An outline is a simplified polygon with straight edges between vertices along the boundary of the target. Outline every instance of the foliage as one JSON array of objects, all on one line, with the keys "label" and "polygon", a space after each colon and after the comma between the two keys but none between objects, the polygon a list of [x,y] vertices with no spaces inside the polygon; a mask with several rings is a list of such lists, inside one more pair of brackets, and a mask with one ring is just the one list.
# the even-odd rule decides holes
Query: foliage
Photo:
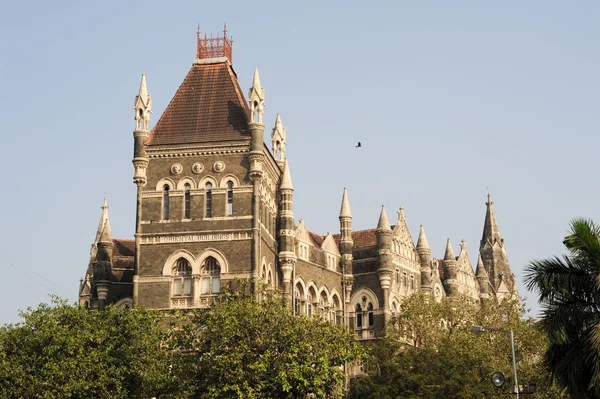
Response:
[{"label": "foliage", "polygon": [[157,313],[141,309],[131,310],[120,310],[110,307],[102,312],[93,312],[71,305],[54,297],[51,304],[42,304],[36,309],[30,309],[20,314],[24,321],[18,324],[6,325],[0,328],[0,397],[7,398],[125,398],[150,397],[158,393],[175,398],[185,396],[166,394],[173,391],[175,380],[168,367],[176,362],[180,354],[161,347],[164,335],[159,327]]},{"label": "foliage", "polygon": [[230,293],[216,302],[209,312],[197,311],[189,315],[188,323],[180,324],[180,342],[193,343],[187,350],[194,354],[188,357],[188,364],[184,367],[195,376],[195,388],[199,398],[306,398],[310,393],[316,398],[343,398],[345,380],[344,365],[360,357],[364,350],[343,327],[317,318],[294,317],[276,296],[268,295],[259,301],[253,296],[240,293]]},{"label": "foliage", "polygon": [[531,261],[526,270],[526,281],[528,288],[538,292],[543,315],[540,324],[550,343],[544,357],[544,364],[547,370],[556,380],[574,398],[600,398],[600,227],[590,220],[576,219],[571,222],[570,231],[563,243],[569,252],[568,256],[550,258]]},{"label": "foliage", "polygon": [[342,398],[345,390],[344,366],[364,353],[363,349],[343,327],[315,318],[295,318],[276,295],[265,295],[259,300],[253,295],[229,293],[220,297],[210,310],[196,310],[173,312],[139,309],[119,310],[109,307],[105,311],[93,312],[58,299],[22,313],[23,323],[0,327],[0,398],[75,398],[306,398],[310,393],[316,398]]},{"label": "foliage", "polygon": [[486,332],[480,335],[471,333],[472,325],[481,325],[514,332],[518,369],[519,384],[536,384],[539,393],[528,397],[549,398],[562,398],[561,393],[545,379],[540,362],[547,345],[542,332],[532,325],[532,320],[521,318],[523,311],[516,300],[506,299],[500,303],[490,300],[478,305],[468,305],[465,298],[445,299],[439,303],[432,301],[424,294],[415,294],[405,300],[395,326],[387,331],[385,336],[372,345],[370,352],[372,356],[365,366],[370,370],[376,371],[369,376],[358,379],[351,385],[350,398],[378,399],[383,398],[486,398],[507,394],[507,387],[497,392],[490,379],[493,372],[501,371],[507,379],[506,387],[514,385],[510,338],[501,332]]}]

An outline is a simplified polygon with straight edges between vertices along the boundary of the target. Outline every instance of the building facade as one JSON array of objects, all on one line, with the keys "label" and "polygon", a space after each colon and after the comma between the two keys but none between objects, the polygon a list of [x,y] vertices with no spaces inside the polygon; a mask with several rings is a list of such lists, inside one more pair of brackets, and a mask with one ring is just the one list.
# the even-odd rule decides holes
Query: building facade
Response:
[{"label": "building facade", "polygon": [[266,145],[264,124],[265,92],[256,69],[252,85],[246,98],[231,63],[231,42],[225,29],[222,37],[209,38],[198,36],[197,58],[168,106],[153,128],[149,128],[152,103],[144,74],[134,104],[135,115],[133,179],[137,192],[134,240],[114,239],[111,234],[107,203],[105,199],[85,278],[80,283],[79,304],[100,310],[108,304],[126,307],[135,305],[162,309],[208,307],[223,289],[235,289],[238,279],[252,281],[250,290],[279,289],[295,314],[326,318],[354,329],[358,338],[367,339],[375,336],[398,311],[403,298],[422,289],[438,301],[445,296],[458,296],[474,302],[492,296],[516,295],[516,287],[489,195],[478,260],[475,271],[469,259],[466,243],[462,241],[456,257],[449,239],[442,259],[434,259],[422,225],[416,245],[409,232],[403,208],[399,209],[397,222],[392,226],[383,207],[376,228],[353,232],[349,193],[343,188],[338,234],[320,235],[310,231],[303,219],[296,223],[293,211],[294,190],[286,151],[286,131],[278,114]]}]

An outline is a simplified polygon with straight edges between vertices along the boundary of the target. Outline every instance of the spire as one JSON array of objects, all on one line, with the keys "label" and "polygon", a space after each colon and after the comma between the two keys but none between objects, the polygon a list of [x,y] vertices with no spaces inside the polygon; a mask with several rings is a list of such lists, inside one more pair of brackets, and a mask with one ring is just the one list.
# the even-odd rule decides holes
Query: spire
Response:
[{"label": "spire", "polygon": [[[107,195],[106,197],[105,195],[103,204],[101,208],[102,209],[101,216],[93,246],[94,248],[97,244],[97,243],[101,241],[102,234],[104,229],[107,224],[109,219],[108,214],[108,210],[109,208],[107,200]],[[110,233],[110,225],[109,227],[109,235]]]},{"label": "spire", "polygon": [[346,217],[352,218],[352,216],[346,188],[344,188],[342,201],[340,213],[339,218]]},{"label": "spire", "polygon": [[454,254],[450,240],[450,238],[448,238],[445,253],[444,259],[445,261],[450,260],[455,261],[456,259],[455,255]]},{"label": "spire", "polygon": [[264,112],[264,88],[261,86],[258,69],[255,67],[252,86],[249,91],[248,98],[251,114],[251,118],[253,122],[262,123],[262,116]]},{"label": "spire", "polygon": [[391,229],[387,215],[385,211],[384,205],[382,205],[382,207],[377,227],[377,230],[391,230]]},{"label": "spire", "polygon": [[136,130],[148,130],[152,105],[151,96],[148,94],[145,74],[142,74],[142,76],[138,95],[136,96],[134,106],[135,114],[134,118],[136,121]]},{"label": "spire", "polygon": [[293,187],[287,157],[284,162],[284,168],[283,173],[281,177],[280,189],[283,190],[293,190]]},{"label": "spire", "polygon": [[488,275],[483,264],[483,263],[480,253],[478,256],[478,260],[476,268],[476,277],[488,278]]},{"label": "spire", "polygon": [[272,150],[274,158],[279,161],[284,159],[285,152],[286,138],[286,129],[283,127],[280,116],[281,115],[277,114],[275,126],[272,131],[271,137],[272,145]]},{"label": "spire", "polygon": [[483,232],[480,247],[481,250],[487,241],[492,245],[497,242],[500,244],[504,244],[500,234],[497,221],[495,215],[493,206],[494,202],[492,201],[489,192],[488,194],[488,199],[485,206],[487,206],[485,219]]},{"label": "spire", "polygon": [[100,238],[99,243],[112,243],[112,238],[110,224],[107,214],[107,218],[103,227],[103,229]]},{"label": "spire", "polygon": [[423,225],[421,225],[420,228],[420,232],[417,243],[417,248],[420,249],[420,248],[425,249],[429,249],[429,245],[424,231]]}]

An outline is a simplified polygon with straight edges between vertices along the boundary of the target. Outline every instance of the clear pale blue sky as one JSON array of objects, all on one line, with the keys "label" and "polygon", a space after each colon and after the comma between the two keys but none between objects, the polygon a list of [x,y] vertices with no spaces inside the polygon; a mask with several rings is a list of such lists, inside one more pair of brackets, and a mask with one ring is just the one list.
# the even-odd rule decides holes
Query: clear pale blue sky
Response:
[{"label": "clear pale blue sky", "polygon": [[[463,237],[468,242],[471,261],[475,262],[484,219],[486,194],[490,190],[511,264],[530,307],[537,309],[535,298],[522,287],[522,269],[529,260],[563,252],[561,242],[571,218],[582,216],[600,220],[598,172],[598,124],[600,1],[513,1],[452,1],[300,1],[296,2],[180,1],[108,1],[98,2],[36,1],[2,2],[0,17],[0,170],[4,171],[4,187],[0,202],[3,213],[0,235],[0,323],[18,321],[17,310],[45,301],[50,291],[75,302],[79,278],[84,275],[105,192],[109,197],[111,221],[114,237],[133,238],[135,187],[132,182],[133,104],[141,74],[146,72],[154,109],[152,124],[156,122],[190,68],[195,55],[196,23],[206,32],[220,33],[225,20],[234,39],[233,64],[244,89],[249,87],[254,67],[258,67],[266,95],[265,118],[269,129],[279,111],[288,133],[288,155],[295,187],[294,208],[296,217],[305,219],[310,229],[321,234],[338,231],[338,216],[343,186],[348,187],[355,230],[374,227],[383,203],[394,223],[397,209],[404,206],[413,239],[423,223],[434,255],[442,258],[447,236],[456,248]],[[357,140],[364,144],[362,151],[353,148]]]}]

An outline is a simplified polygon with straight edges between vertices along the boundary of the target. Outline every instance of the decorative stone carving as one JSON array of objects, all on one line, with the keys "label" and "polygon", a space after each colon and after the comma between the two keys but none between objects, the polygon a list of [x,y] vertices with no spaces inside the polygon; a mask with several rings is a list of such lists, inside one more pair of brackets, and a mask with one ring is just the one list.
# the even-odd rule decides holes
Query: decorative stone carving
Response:
[{"label": "decorative stone carving", "polygon": [[192,172],[196,174],[197,174],[201,173],[204,169],[204,165],[202,163],[198,162],[195,162],[192,167]]},{"label": "decorative stone carving", "polygon": [[225,170],[225,166],[224,162],[220,161],[216,161],[213,166],[213,170],[216,172],[221,172]]},{"label": "decorative stone carving", "polygon": [[171,173],[176,175],[181,173],[183,169],[182,165],[178,163],[174,163],[171,167]]}]

